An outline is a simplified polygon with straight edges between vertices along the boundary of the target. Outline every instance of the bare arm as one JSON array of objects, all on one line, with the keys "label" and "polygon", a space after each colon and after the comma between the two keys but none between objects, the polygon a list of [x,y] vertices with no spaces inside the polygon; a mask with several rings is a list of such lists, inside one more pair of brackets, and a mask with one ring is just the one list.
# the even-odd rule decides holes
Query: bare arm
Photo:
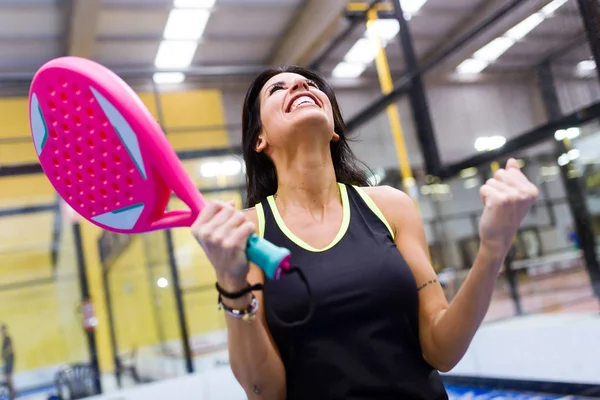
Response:
[{"label": "bare arm", "polygon": [[466,352],[488,309],[493,291],[494,283],[503,260],[503,256],[492,256],[485,248],[481,248],[469,275],[451,304],[447,302],[445,295],[429,259],[425,232],[417,210],[411,198],[401,191],[388,187],[365,188],[381,210],[394,230],[396,245],[411,269],[419,289],[419,328],[422,351],[425,360],[438,370],[446,372],[454,368]]},{"label": "bare arm", "polygon": [[[208,204],[201,212],[192,227],[191,232],[201,246],[215,270],[218,284],[226,292],[238,292],[251,284],[263,283],[263,273],[256,265],[249,264],[245,253],[248,237],[256,231],[257,219],[254,209],[244,212],[236,211],[233,204],[216,201]],[[256,318],[249,320],[245,320],[225,315],[228,331],[228,342],[231,368],[234,375],[245,391],[249,400],[265,399],[274,400],[283,400],[286,396],[286,388],[284,367],[268,329],[265,317],[262,291],[253,293],[259,302]],[[252,295],[248,294],[242,298],[232,299],[222,298],[223,304],[229,308],[246,309],[250,304]]]},{"label": "bare arm", "polygon": [[[228,330],[228,340],[230,363],[234,375],[245,391],[249,400],[260,399],[285,399],[286,395],[285,372],[283,364],[267,327],[264,310],[263,295],[260,290],[253,293],[259,301],[259,309],[255,321],[246,321],[234,318],[228,315],[225,316]],[[234,292],[241,290],[246,286],[246,282],[219,275],[218,283],[224,290]],[[261,270],[252,263],[246,281],[252,285],[264,282],[264,276]],[[223,298],[223,303],[230,307],[241,309],[246,308],[252,299],[250,294],[242,298],[233,300]],[[253,209],[245,213],[246,218],[256,224],[256,215]]]}]

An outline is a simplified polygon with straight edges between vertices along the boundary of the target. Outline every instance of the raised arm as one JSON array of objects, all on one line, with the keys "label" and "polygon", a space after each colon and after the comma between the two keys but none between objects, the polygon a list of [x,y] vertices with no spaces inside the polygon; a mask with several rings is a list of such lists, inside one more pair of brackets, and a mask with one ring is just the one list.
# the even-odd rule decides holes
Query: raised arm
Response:
[{"label": "raised arm", "polygon": [[390,187],[369,188],[368,192],[389,221],[395,231],[395,243],[413,272],[419,292],[419,323],[420,341],[424,358],[435,368],[444,372],[451,370],[459,362],[466,352],[490,305],[494,284],[512,241],[522,220],[538,195],[538,190],[521,172],[514,160],[510,160],[506,169],[501,169],[481,189],[481,195],[484,207],[480,225],[480,248],[475,261],[465,281],[452,302],[449,305],[428,256],[427,243],[423,226],[413,201],[404,193]]},{"label": "raised arm", "polygon": [[[263,273],[257,266],[248,263],[245,253],[247,239],[256,229],[256,215],[254,209],[243,212],[236,211],[230,203],[214,202],[203,210],[191,231],[204,250],[216,271],[218,285],[225,291],[231,293],[240,291],[248,286],[263,282]],[[249,400],[264,399],[283,400],[286,396],[285,369],[267,327],[264,311],[263,295],[261,291],[253,292],[259,304],[255,320],[245,320],[226,315],[230,364],[234,375],[245,391]],[[252,296],[250,293],[241,298],[235,299],[222,298],[224,306],[244,310],[251,304]]]}]

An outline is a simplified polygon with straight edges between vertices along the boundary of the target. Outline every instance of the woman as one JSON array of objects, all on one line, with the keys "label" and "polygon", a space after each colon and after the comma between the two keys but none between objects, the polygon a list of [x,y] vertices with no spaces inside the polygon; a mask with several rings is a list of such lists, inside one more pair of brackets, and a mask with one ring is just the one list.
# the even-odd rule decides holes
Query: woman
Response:
[{"label": "woman", "polygon": [[[448,304],[429,260],[424,229],[412,200],[401,191],[388,187],[367,187],[366,177],[350,150],[344,132],[343,121],[332,89],[317,74],[298,67],[267,70],[258,77],[247,92],[243,112],[243,148],[247,171],[248,203],[254,207],[240,213],[230,204],[215,201],[202,211],[191,230],[215,268],[221,303],[226,311],[231,369],[250,399],[448,399],[438,372],[451,370],[465,353],[489,306],[494,282],[519,224],[538,194],[537,188],[529,182],[513,159],[480,189],[484,208],[480,224],[481,247],[470,274],[452,303]],[[310,296],[299,274],[291,273],[276,281],[266,281],[260,269],[248,263],[244,251],[247,238],[255,232],[279,246],[291,249],[293,264],[303,272],[311,290]],[[250,285],[264,283],[264,291],[250,289]],[[311,298],[315,312],[308,318]]]}]

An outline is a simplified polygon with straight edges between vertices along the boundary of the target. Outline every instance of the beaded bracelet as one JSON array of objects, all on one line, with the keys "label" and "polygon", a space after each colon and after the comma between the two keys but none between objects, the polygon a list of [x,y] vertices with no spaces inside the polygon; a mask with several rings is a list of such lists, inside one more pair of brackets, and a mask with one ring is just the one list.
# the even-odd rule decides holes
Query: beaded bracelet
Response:
[{"label": "beaded bracelet", "polygon": [[258,299],[252,294],[252,300],[250,304],[247,308],[241,310],[232,308],[227,306],[221,301],[219,301],[218,306],[219,310],[224,309],[225,313],[235,318],[244,320],[245,321],[253,321],[255,318],[258,310],[259,304]]}]

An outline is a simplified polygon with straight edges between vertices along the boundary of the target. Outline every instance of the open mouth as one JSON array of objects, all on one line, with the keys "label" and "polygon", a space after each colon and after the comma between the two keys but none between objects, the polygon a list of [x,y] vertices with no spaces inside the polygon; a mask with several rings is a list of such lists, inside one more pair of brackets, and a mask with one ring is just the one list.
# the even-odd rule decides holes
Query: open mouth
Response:
[{"label": "open mouth", "polygon": [[306,93],[298,95],[291,100],[287,108],[286,112],[288,113],[293,111],[299,108],[309,106],[316,106],[320,107],[320,106],[316,98],[312,94]]}]

